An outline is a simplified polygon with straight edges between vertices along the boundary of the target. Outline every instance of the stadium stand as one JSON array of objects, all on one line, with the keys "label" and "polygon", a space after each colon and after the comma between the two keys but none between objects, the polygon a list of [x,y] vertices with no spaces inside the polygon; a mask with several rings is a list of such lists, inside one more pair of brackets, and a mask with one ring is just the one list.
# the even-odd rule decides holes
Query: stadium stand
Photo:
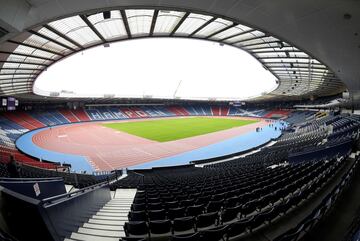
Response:
[{"label": "stadium stand", "polygon": [[[162,219],[161,223],[164,227],[162,236],[169,236],[173,235],[172,239],[177,241],[179,230],[182,235],[197,236],[202,237],[204,230],[215,228],[227,239],[232,239],[257,229],[265,223],[269,225],[273,220],[285,216],[279,214],[285,214],[315,194],[329,181],[348,159],[352,146],[347,140],[357,135],[357,131],[350,129],[344,132],[333,142],[344,145],[340,147],[321,142],[329,135],[326,128],[317,128],[325,123],[334,124],[336,132],[341,129],[337,122],[348,122],[350,118],[332,117],[316,121],[314,124],[305,124],[298,133],[288,131],[272,146],[252,155],[220,163],[205,165],[204,169],[192,166],[169,170],[164,169],[130,172],[127,177],[112,184],[112,189],[121,188],[138,188],[129,216],[129,222],[125,224],[124,229],[128,237],[138,237],[149,238],[153,237],[152,228],[156,219]],[[300,160],[295,161],[290,158],[292,154],[310,148],[311,159],[305,157],[304,153],[298,156]],[[276,240],[294,240],[287,239],[291,230],[279,236]],[[356,169],[357,159],[352,166],[351,170]],[[314,153],[326,147],[330,147],[325,151]],[[355,121],[351,123],[359,128],[359,123]],[[319,207],[312,212],[317,213]],[[157,231],[155,236],[160,236]],[[301,227],[302,223],[297,225]]]},{"label": "stadium stand", "polygon": [[[186,166],[157,168],[146,170],[135,170],[124,172],[120,170],[94,175],[90,174],[70,173],[67,168],[58,164],[41,162],[17,153],[13,146],[9,148],[12,152],[9,158],[3,158],[0,164],[1,177],[36,178],[61,178],[66,185],[71,185],[74,197],[64,194],[45,202],[40,208],[52,218],[58,220],[61,215],[54,213],[50,206],[65,205],[67,209],[72,210],[71,199],[91,209],[85,219],[79,217],[72,228],[65,231],[63,224],[56,224],[57,233],[62,239],[75,240],[88,240],[94,235],[105,240],[113,238],[127,240],[137,240],[141,238],[148,240],[240,240],[262,235],[276,241],[297,240],[308,235],[327,214],[351,180],[358,167],[358,156],[350,157],[359,137],[360,117],[354,116],[295,111],[286,113],[286,120],[290,125],[272,145],[260,147],[258,151],[233,154],[232,158],[224,157],[208,160],[195,160]],[[180,107],[155,106],[119,108],[100,107],[89,109],[79,109],[75,111],[53,110],[33,111],[25,114],[25,123],[40,123],[44,125],[66,124],[72,121],[109,120],[131,118],[142,118],[179,115],[205,115],[209,112],[213,115],[231,114],[265,116],[278,111],[237,108],[236,113],[231,107],[189,106]],[[6,137],[13,141],[22,133],[28,130],[12,117],[4,115],[0,123]],[[5,196],[23,202],[28,202],[6,189],[1,189]],[[108,198],[110,192],[118,193],[125,192],[127,196],[124,200]],[[83,198],[89,195],[100,195],[95,199]],[[284,228],[279,224],[288,222],[289,229]],[[68,226],[73,221],[64,218]],[[13,237],[23,240],[18,233]],[[293,215],[301,210],[302,216]],[[49,230],[46,222],[42,229]]]},{"label": "stadium stand", "polygon": [[[11,241],[311,241],[360,241],[360,146],[359,29],[360,1],[310,0],[297,1],[267,0],[251,1],[218,0],[210,1],[153,0],[113,1],[18,0],[1,2],[0,7],[0,172],[0,240]],[[151,76],[143,78],[147,83],[136,88],[140,95],[127,93],[125,66],[118,60],[119,74],[115,76],[122,84],[104,93],[87,94],[84,87],[80,91],[67,87],[44,89],[37,85],[59,62],[96,49],[115,50],[113,45],[136,40],[159,37],[178,38],[194,41],[205,40],[221,48],[240,50],[251,57],[266,74],[258,79],[270,77],[274,85],[263,93],[257,85],[258,94],[248,90],[249,100],[237,95],[252,79],[242,73],[243,62],[213,55],[206,61],[197,61],[195,79],[207,81],[198,86],[185,79],[186,65],[174,64],[171,58],[183,59],[172,53],[135,56],[135,60],[144,59],[154,63],[159,67],[150,69],[135,63],[136,71],[177,80],[179,85],[160,96],[145,88],[149,84],[164,91],[170,86],[151,83]],[[184,119],[195,116],[210,116],[217,121],[223,117],[248,117],[252,120],[261,119],[247,126],[196,136],[194,147],[186,142],[160,141],[105,126],[104,122],[134,122],[146,119]],[[225,69],[219,75],[219,90],[232,88],[225,80],[237,79],[238,83],[231,98],[221,94],[206,96],[207,89],[212,90],[212,81],[204,74],[220,69],[219,62],[236,71],[236,77]],[[60,74],[61,80],[77,81],[78,76],[89,83],[97,82],[85,77],[84,72],[100,76],[98,82],[106,88],[105,80],[110,71],[89,68],[70,79]],[[135,150],[145,155],[134,167],[135,145],[119,146],[128,136],[148,148]],[[86,149],[70,131],[84,137],[84,132],[109,148],[92,145]],[[38,154],[39,160],[24,154],[16,145],[20,136],[29,137],[23,144]],[[230,149],[230,145],[237,147],[236,140],[243,138],[250,143],[264,139],[264,143],[246,148]],[[65,160],[72,157],[84,170],[75,173]],[[166,67],[156,56],[173,65],[177,71],[164,75]],[[113,170],[119,156],[130,169]],[[214,152],[214,158],[202,159],[194,151]],[[188,85],[198,92],[189,99],[183,94]],[[168,162],[169,166],[141,169],[158,161]],[[101,162],[100,166],[84,151],[94,150]],[[176,166],[168,159],[179,160],[181,154],[187,164]],[[165,154],[157,157],[147,146],[153,145]],[[225,139],[210,144],[212,135],[223,134]],[[54,153],[53,146],[74,151]],[[227,150],[226,155],[215,155],[220,148]],[[114,138],[100,138],[96,130]],[[122,60],[132,60],[121,53],[116,56]],[[184,52],[189,60],[191,49],[186,48]],[[112,61],[110,57],[91,62]],[[48,158],[42,155],[47,151],[54,155]],[[159,131],[152,129],[151,134],[158,135]],[[277,137],[269,136],[267,131],[275,133]],[[190,148],[180,153],[184,145]],[[187,124],[190,128],[195,129],[195,124]],[[58,142],[50,143],[50,137]],[[169,124],[170,132],[175,125]]]},{"label": "stadium stand", "polygon": [[81,121],[69,110],[63,109],[58,111],[60,112],[60,114],[70,122],[73,123]]}]

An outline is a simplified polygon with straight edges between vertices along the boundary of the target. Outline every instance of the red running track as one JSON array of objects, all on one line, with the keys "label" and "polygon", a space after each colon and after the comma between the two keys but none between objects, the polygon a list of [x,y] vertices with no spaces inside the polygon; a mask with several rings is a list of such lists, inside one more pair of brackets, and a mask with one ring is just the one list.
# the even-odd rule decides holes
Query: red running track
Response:
[{"label": "red running track", "polygon": [[[69,154],[85,156],[95,170],[109,170],[128,167],[172,156],[199,148],[255,130],[256,127],[262,127],[268,124],[263,119],[260,122],[230,129],[183,139],[162,143],[139,137],[102,126],[99,122],[93,122],[54,127],[40,132],[33,136],[33,142],[40,147],[49,150]],[[238,119],[252,119],[250,118],[234,117]],[[132,121],[144,121],[144,119],[139,120],[129,120]]]}]

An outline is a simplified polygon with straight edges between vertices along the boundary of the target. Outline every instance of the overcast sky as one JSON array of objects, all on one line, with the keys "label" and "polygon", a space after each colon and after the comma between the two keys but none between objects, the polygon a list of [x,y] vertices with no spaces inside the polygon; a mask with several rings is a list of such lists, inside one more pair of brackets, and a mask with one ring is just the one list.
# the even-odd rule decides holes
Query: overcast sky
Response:
[{"label": "overcast sky", "polygon": [[173,98],[177,88],[176,97],[194,99],[192,98],[244,99],[270,91],[276,87],[275,78],[270,72],[265,70],[258,61],[245,52],[236,48],[208,41],[172,38],[151,38],[113,43],[108,49],[101,46],[84,51],[69,57],[57,63],[50,67],[40,75],[35,84],[36,88],[47,91],[59,91],[63,90],[72,91],[79,95],[96,96],[101,96],[105,94],[114,94],[121,97],[141,97],[146,94],[155,97]]}]

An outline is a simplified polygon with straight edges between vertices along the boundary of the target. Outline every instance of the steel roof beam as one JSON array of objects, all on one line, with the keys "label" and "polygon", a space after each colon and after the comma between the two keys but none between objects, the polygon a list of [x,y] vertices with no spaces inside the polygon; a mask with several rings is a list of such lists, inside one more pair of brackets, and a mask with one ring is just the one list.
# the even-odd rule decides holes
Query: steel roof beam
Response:
[{"label": "steel roof beam", "polygon": [[186,12],[184,15],[177,24],[172,31],[171,30],[170,36],[173,36],[178,29],[181,25],[187,18],[190,14],[189,12]]},{"label": "steel roof beam", "polygon": [[62,33],[54,28],[47,24],[45,24],[44,27],[48,29],[50,31],[56,34],[69,42],[70,42],[76,46],[81,49],[85,48],[77,42],[71,38]]},{"label": "steel roof beam", "polygon": [[39,59],[48,61],[52,61],[52,62],[56,60],[44,57],[33,55],[25,54],[16,52],[0,51],[0,55],[1,54],[16,55],[24,57],[27,57]]},{"label": "steel roof beam", "polygon": [[20,61],[12,61],[4,60],[0,60],[0,63],[8,63],[23,64],[36,65],[48,67],[49,65],[41,63],[24,62]]},{"label": "steel roof beam", "polygon": [[133,37],[132,36],[131,32],[127,18],[127,16],[125,10],[120,10],[121,15],[122,17],[123,23],[124,25],[129,39]]},{"label": "steel roof beam", "polygon": [[203,24],[191,33],[188,37],[191,37],[207,26],[211,23],[217,18],[215,17],[212,18],[208,21]]},{"label": "steel roof beam", "polygon": [[75,52],[77,51],[73,48],[56,40],[51,38],[47,36],[32,30],[29,30],[29,33],[33,34],[45,39],[58,45],[70,50],[74,52]]},{"label": "steel roof beam", "polygon": [[86,24],[97,36],[103,43],[106,43],[107,42],[105,38],[102,35],[89,20],[85,15],[79,15],[80,17]]},{"label": "steel roof beam", "polygon": [[149,36],[153,36],[154,31],[158,15],[159,11],[160,10],[155,10],[153,16],[151,24]]},{"label": "steel roof beam", "polygon": [[214,36],[231,28],[235,27],[235,26],[239,24],[236,23],[234,23],[217,31],[211,34],[204,39],[209,39]]},{"label": "steel roof beam", "polygon": [[63,57],[65,56],[61,53],[56,52],[45,48],[39,47],[29,44],[24,43],[11,40],[6,40],[9,42],[15,44],[24,46],[32,48],[46,52],[61,56],[62,57]]},{"label": "steel roof beam", "polygon": [[229,36],[219,40],[222,42],[229,39],[243,35],[256,31],[255,29],[249,29],[249,30],[241,32],[241,33],[234,34]]}]

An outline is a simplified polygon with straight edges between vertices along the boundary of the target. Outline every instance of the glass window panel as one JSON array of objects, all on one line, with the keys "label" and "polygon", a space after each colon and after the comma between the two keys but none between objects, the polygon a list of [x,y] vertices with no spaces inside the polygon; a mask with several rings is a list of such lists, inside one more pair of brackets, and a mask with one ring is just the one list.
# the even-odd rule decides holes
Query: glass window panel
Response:
[{"label": "glass window panel", "polygon": [[241,35],[231,38],[225,41],[230,44],[231,44],[242,41],[246,41],[247,39],[251,39],[255,37],[252,33],[248,33]]},{"label": "glass window panel", "polygon": [[7,61],[14,61],[29,62],[39,64],[48,64],[52,63],[52,61],[44,60],[36,58],[30,57],[28,57],[12,54],[7,58]]},{"label": "glass window panel", "polygon": [[18,45],[16,49],[12,52],[16,53],[20,53],[23,54],[32,55],[35,50],[34,48],[29,47],[21,45]]},{"label": "glass window panel", "polygon": [[35,70],[35,68],[39,69],[43,67],[43,66],[31,64],[23,63],[19,65],[19,68],[34,68]]},{"label": "glass window panel", "polygon": [[[12,54],[8,56],[7,61],[13,61],[24,62],[26,58],[25,56],[14,55]],[[37,62],[40,63],[40,62],[41,61]]]},{"label": "glass window panel", "polygon": [[31,55],[40,57],[49,58],[53,58],[57,56],[57,55],[40,50],[33,48],[21,45],[17,45],[19,46],[14,50],[14,53],[17,53]]},{"label": "glass window panel", "polygon": [[[55,40],[71,48],[75,49],[79,48],[77,46],[63,38],[51,31],[46,28],[42,28],[38,30],[39,33],[44,35],[50,38],[51,39]],[[64,33],[64,35],[67,35],[67,33]],[[49,26],[51,24],[50,22]]]},{"label": "glass window panel", "polygon": [[20,73],[27,74],[31,74],[35,73],[34,74],[38,72],[39,71],[25,70],[13,69],[9,70],[5,69],[0,69],[0,74],[8,74],[10,75],[16,73],[22,74]]},{"label": "glass window panel", "polygon": [[98,36],[88,27],[85,27],[72,31],[67,34],[70,38],[75,40],[81,45],[86,47],[100,42],[100,40]]},{"label": "glass window panel", "polygon": [[11,76],[13,75],[0,75],[0,80],[4,80],[5,79],[6,80],[13,77]]},{"label": "glass window panel", "polygon": [[216,40],[220,40],[226,38],[227,38],[234,35],[244,33],[242,32],[247,31],[251,29],[247,27],[244,29],[245,26],[241,25],[238,25],[236,26],[221,32],[217,34],[212,37],[211,38],[211,39]]},{"label": "glass window panel", "polygon": [[159,11],[154,30],[154,35],[169,35],[181,19],[185,14],[185,12],[170,11],[166,11],[163,10]]},{"label": "glass window panel", "polygon": [[18,68],[20,64],[16,63],[4,63],[2,67],[3,68]]},{"label": "glass window panel", "polygon": [[12,70],[0,69],[0,74],[9,74],[16,73],[16,69]]},{"label": "glass window panel", "polygon": [[67,33],[73,30],[74,29],[85,27],[87,27],[86,23],[82,20],[80,16],[74,16],[70,17],[54,21],[48,24],[52,27],[56,29],[62,33]]},{"label": "glass window panel", "polygon": [[5,79],[14,78],[12,77],[17,78],[27,78],[31,76],[32,75],[25,74],[23,75],[0,75],[0,79]]},{"label": "glass window panel", "polygon": [[276,52],[270,53],[272,52],[267,52],[265,53],[256,53],[256,57],[257,56],[260,58],[278,57],[286,58],[287,57],[285,53],[286,52]]},{"label": "glass window panel", "polygon": [[20,86],[25,86],[30,82],[26,79],[22,80],[14,80],[2,81],[0,82],[1,86],[7,88],[5,87]]},{"label": "glass window panel", "polygon": [[309,55],[305,54],[307,53],[301,52],[294,52],[296,53],[292,52],[288,52],[291,58],[292,57],[297,58],[295,57],[302,58],[309,58]]},{"label": "glass window panel", "polygon": [[103,13],[100,13],[92,15],[88,17],[89,20],[95,27],[105,39],[109,40],[123,38],[127,38],[127,33],[119,10],[114,10],[116,11],[111,11],[111,18],[107,19],[103,19]]},{"label": "glass window panel", "polygon": [[36,49],[33,53],[34,56],[38,56],[52,59],[56,59],[60,56],[58,55],[44,51],[40,50],[37,49],[37,51]]},{"label": "glass window panel", "polygon": [[34,46],[39,47],[52,51],[65,54],[70,52],[71,51],[67,49],[62,46],[59,45],[47,40],[36,35],[32,35],[23,42]]},{"label": "glass window panel", "polygon": [[255,37],[261,37],[265,35],[265,33],[261,31],[257,30],[253,31],[250,33]]},{"label": "glass window panel", "polygon": [[49,23],[49,25],[57,30],[63,34],[64,34],[71,38],[71,39],[84,46],[88,46],[97,43],[95,42],[100,42],[100,40],[97,35],[93,32],[81,18],[80,16],[75,16],[71,17],[59,20]]},{"label": "glass window panel", "polygon": [[197,33],[194,35],[197,37],[206,37],[224,28],[233,24],[233,22],[224,19],[218,18],[216,20],[212,22]]},{"label": "glass window panel", "polygon": [[278,46],[274,47],[271,47],[265,46],[265,48],[257,49],[245,48],[251,50],[251,52],[255,53],[268,52],[275,51],[279,52],[283,52],[288,51],[290,54],[292,51],[296,51],[294,48],[290,47],[284,47],[280,49]]},{"label": "glass window panel", "polygon": [[177,30],[176,33],[176,35],[180,35],[185,36],[189,35],[199,28],[201,26],[212,18],[211,16],[198,14],[191,13],[180,26]]},{"label": "glass window panel", "polygon": [[242,29],[242,31],[248,31],[252,29],[253,28],[240,24],[239,24],[235,27]]},{"label": "glass window panel", "polygon": [[154,10],[126,10],[127,19],[130,29],[131,34],[135,36],[149,35]]},{"label": "glass window panel", "polygon": [[[2,84],[1,86],[1,90],[6,91],[10,91],[14,87],[12,83],[8,83],[6,84]],[[23,83],[19,85],[18,83],[17,88],[24,89],[27,87],[27,83]]]},{"label": "glass window panel", "polygon": [[9,86],[5,88],[1,88],[1,92],[5,94],[6,95],[12,95],[22,93],[31,93],[31,89],[27,85],[24,85],[20,86]]},{"label": "glass window panel", "polygon": [[256,39],[248,40],[249,41],[244,40],[243,42],[237,43],[234,45],[241,46],[252,45],[251,47],[255,47],[253,45],[256,45],[257,48],[259,43],[259,45],[261,44],[270,42],[274,42],[274,46],[278,46],[277,42],[276,44],[277,39],[271,36],[270,36],[265,37],[264,35],[264,37]]},{"label": "glass window panel", "polygon": [[235,45],[239,46],[243,46],[256,44],[260,44],[268,42],[268,38],[273,38],[271,37],[263,37],[261,38],[254,39],[248,40],[244,40],[243,42],[235,43]]},{"label": "glass window panel", "polygon": [[278,44],[276,43],[262,43],[258,44],[250,46],[240,46],[243,48],[250,51],[261,50],[263,50],[265,48],[278,48]]}]

